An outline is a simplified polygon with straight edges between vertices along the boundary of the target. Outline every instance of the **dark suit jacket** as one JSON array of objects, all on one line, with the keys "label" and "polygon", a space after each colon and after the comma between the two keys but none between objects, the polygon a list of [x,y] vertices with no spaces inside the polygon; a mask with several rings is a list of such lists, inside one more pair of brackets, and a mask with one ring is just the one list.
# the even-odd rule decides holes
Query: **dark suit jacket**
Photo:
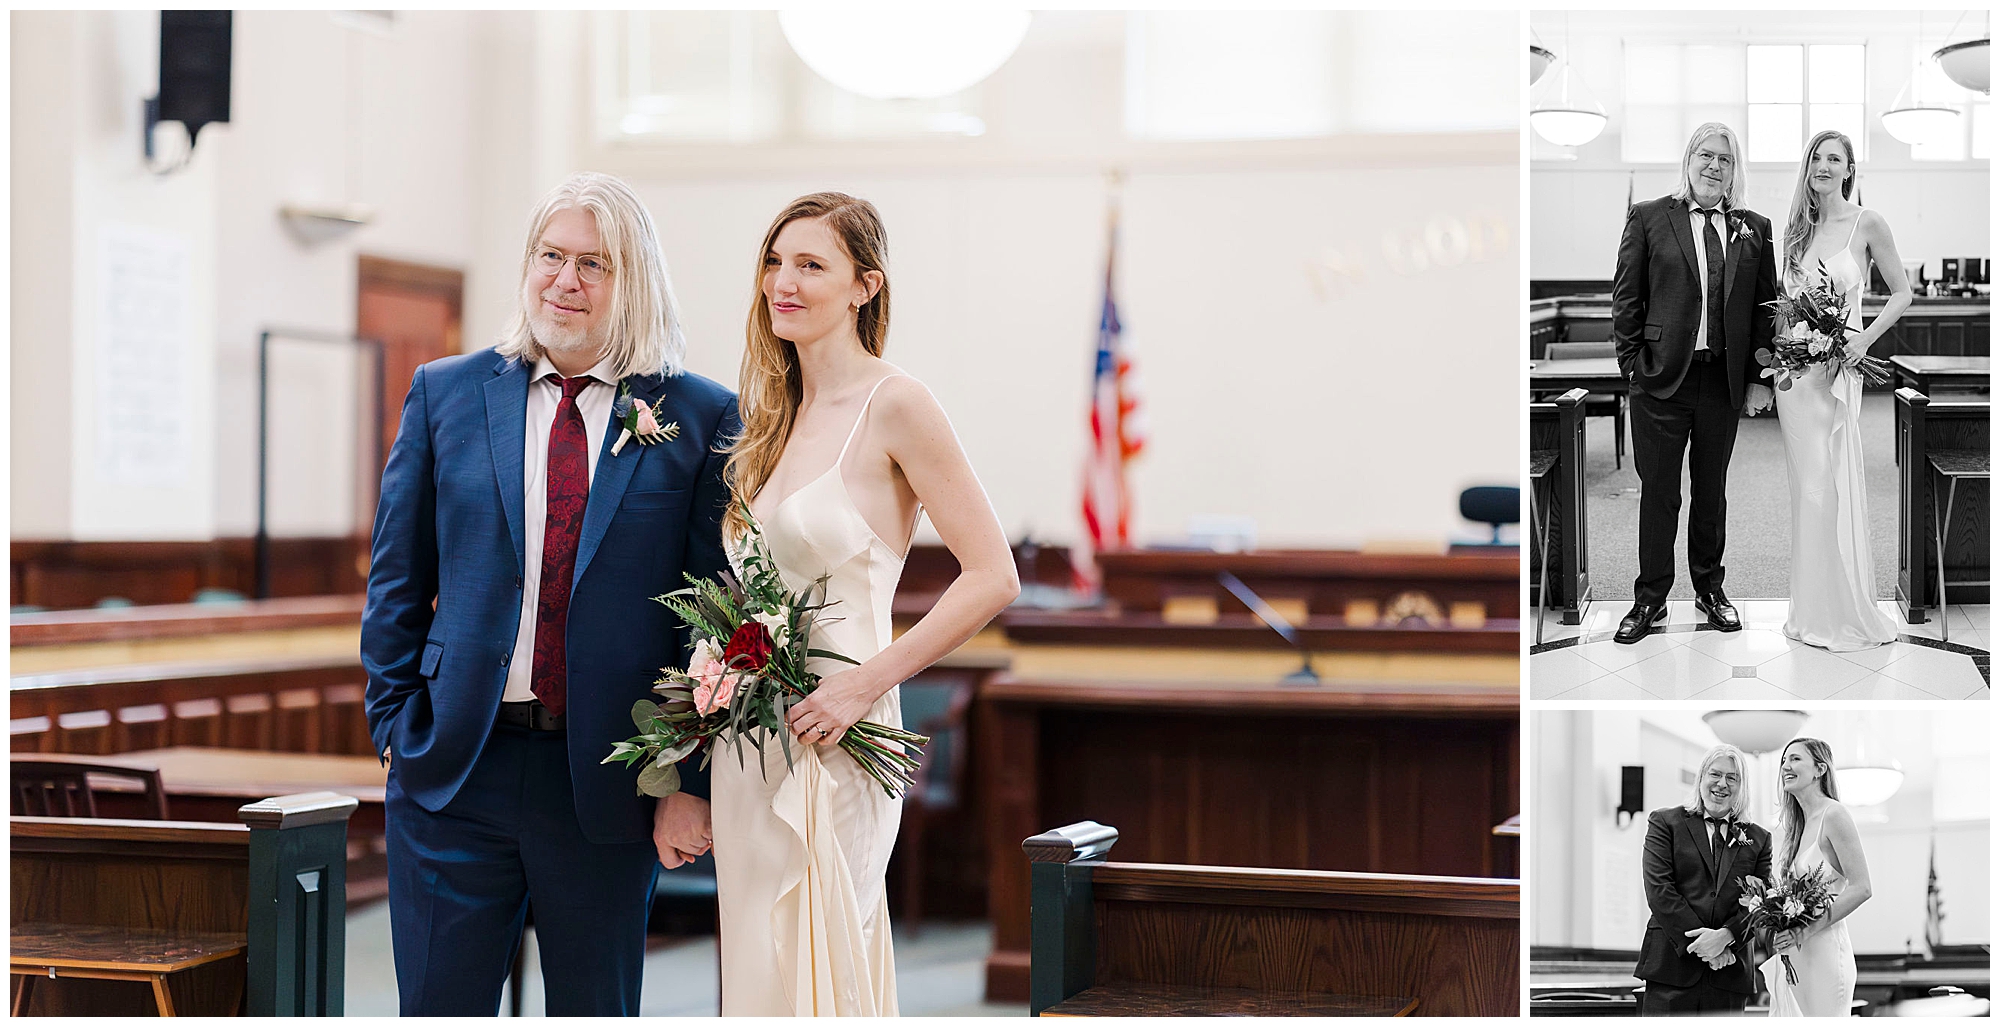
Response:
[{"label": "dark suit jacket", "polygon": [[[1618,252],[1612,299],[1612,332],[1621,371],[1631,385],[1657,398],[1669,398],[1679,387],[1691,363],[1694,343],[1702,318],[1702,300],[1705,289],[1696,252],[1703,245],[1690,224],[1688,203],[1669,197],[1636,203],[1628,213]],[[1755,350],[1770,346],[1775,333],[1774,314],[1766,304],[1776,298],[1777,280],[1771,222],[1760,214],[1741,208],[1743,232],[1732,244],[1725,235],[1724,320],[1725,344],[1709,341],[1727,363],[1733,405],[1742,406],[1748,383],[1769,384],[1758,377]]]},{"label": "dark suit jacket", "polygon": [[[382,481],[362,631],[366,708],[375,749],[391,749],[399,784],[422,807],[435,812],[453,799],[478,757],[494,722],[522,618],[524,545],[523,464],[529,367],[489,349],[426,363],[414,375]],[[599,844],[649,840],[655,800],[637,795],[634,770],[600,763],[614,743],[636,733],[629,713],[636,700],[649,698],[660,667],[684,664],[688,639],[676,616],[651,598],[684,586],[683,571],[710,577],[727,568],[719,528],[727,500],[718,445],[739,430],[734,394],[710,380],[685,374],[628,378],[635,399],[665,399],[660,420],[681,426],[677,439],[649,446],[629,443],[612,456],[620,426],[614,421],[604,435],[587,503],[572,582],[542,585],[572,588],[568,617],[566,723],[572,789],[582,834]],[[691,794],[707,796],[705,775],[683,777]]]},{"label": "dark suit jacket", "polygon": [[[1652,811],[1649,817],[1642,862],[1644,890],[1651,911],[1634,976],[1678,987],[1691,987],[1706,976],[1713,986],[1740,993],[1754,993],[1754,978],[1749,961],[1747,915],[1739,903],[1744,877],[1757,877],[1769,882],[1772,858],[1771,836],[1764,827],[1740,821],[1750,838],[1749,844],[1720,845],[1720,852],[1711,852],[1703,819],[1679,806]],[[1687,953],[1692,940],[1685,933],[1698,928],[1728,928],[1733,934],[1737,962],[1720,970],[1710,970],[1699,957]]]}]

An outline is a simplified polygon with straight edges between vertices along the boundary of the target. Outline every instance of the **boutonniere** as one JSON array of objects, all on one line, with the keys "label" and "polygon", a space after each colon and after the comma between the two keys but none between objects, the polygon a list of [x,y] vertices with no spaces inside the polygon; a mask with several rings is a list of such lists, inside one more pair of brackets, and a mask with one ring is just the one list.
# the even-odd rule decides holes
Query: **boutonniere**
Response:
[{"label": "boutonniere", "polygon": [[680,430],[677,422],[661,424],[658,418],[664,403],[664,397],[650,405],[638,401],[631,393],[629,384],[621,383],[619,395],[614,406],[614,415],[623,427],[621,433],[611,450],[611,454],[617,457],[626,441],[635,440],[642,445],[651,445],[676,439]]},{"label": "boutonniere", "polygon": [[1732,209],[1725,213],[1726,221],[1730,229],[1729,243],[1733,245],[1742,239],[1754,237],[1754,230],[1749,225],[1744,212],[1738,209]]},{"label": "boutonniere", "polygon": [[1725,839],[1728,846],[1751,846],[1752,840],[1746,829],[1736,820],[1732,819],[1721,826],[1721,833]]}]

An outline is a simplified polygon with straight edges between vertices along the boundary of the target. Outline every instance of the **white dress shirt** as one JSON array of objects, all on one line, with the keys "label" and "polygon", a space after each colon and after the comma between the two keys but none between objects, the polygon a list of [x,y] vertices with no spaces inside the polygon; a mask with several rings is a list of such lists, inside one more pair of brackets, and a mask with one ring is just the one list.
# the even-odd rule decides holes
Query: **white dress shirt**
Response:
[{"label": "white dress shirt", "polygon": [[[1710,349],[1707,334],[1709,321],[1707,308],[1708,288],[1708,271],[1706,263],[1706,249],[1704,237],[1704,210],[1691,206],[1689,212],[1691,229],[1693,233],[1698,266],[1698,280],[1701,287],[1702,307],[1696,335],[1695,351]],[[1729,243],[1729,231],[1727,219],[1718,206],[1705,213],[1716,222],[1716,228],[1725,256],[1725,275],[1726,271],[1726,256]]]},{"label": "white dress shirt", "polygon": [[[524,557],[521,616],[502,699],[508,702],[532,701],[531,680],[546,521],[548,448],[556,410],[563,395],[557,369],[545,356],[532,367],[525,414],[523,504]],[[589,481],[594,482],[596,460],[601,452],[617,390],[610,361],[602,361],[584,373],[595,380],[578,395],[576,403],[585,427]]]}]

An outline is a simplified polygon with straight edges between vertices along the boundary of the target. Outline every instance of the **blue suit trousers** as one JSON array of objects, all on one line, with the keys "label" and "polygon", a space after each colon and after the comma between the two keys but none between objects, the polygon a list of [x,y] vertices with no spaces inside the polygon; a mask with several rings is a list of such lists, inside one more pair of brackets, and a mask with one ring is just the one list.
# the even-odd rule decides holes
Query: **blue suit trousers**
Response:
[{"label": "blue suit trousers", "polygon": [[521,942],[527,905],[532,901],[548,1015],[637,1015],[639,1008],[646,925],[658,862],[652,842],[593,844],[583,837],[574,808],[565,734],[496,725],[462,788],[443,809],[431,813],[401,791],[393,758],[386,793],[389,893],[394,956],[402,1015],[496,1015],[513,956]]}]

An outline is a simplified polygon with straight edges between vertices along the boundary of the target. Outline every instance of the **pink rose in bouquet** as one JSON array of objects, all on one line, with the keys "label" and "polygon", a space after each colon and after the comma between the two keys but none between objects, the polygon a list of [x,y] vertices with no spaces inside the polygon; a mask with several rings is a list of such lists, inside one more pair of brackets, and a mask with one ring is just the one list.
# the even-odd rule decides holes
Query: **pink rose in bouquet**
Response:
[{"label": "pink rose in bouquet", "polygon": [[728,708],[734,693],[738,675],[731,672],[715,652],[711,642],[705,639],[697,644],[687,673],[694,681],[693,700],[698,712],[705,716],[718,710]]}]

